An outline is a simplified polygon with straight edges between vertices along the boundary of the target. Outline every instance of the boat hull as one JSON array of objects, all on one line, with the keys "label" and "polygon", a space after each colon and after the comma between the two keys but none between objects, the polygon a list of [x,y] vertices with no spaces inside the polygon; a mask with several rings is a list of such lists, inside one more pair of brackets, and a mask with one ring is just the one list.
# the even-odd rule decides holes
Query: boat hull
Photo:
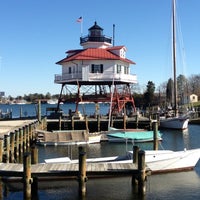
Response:
[{"label": "boat hull", "polygon": [[[121,142],[126,143],[124,142],[132,143],[149,142],[155,141],[154,140],[154,131],[136,130],[130,131],[122,130],[114,130],[114,133],[113,131],[109,131],[107,134],[107,137],[109,142]],[[158,131],[157,135],[157,139],[160,140],[162,140],[160,132]]]},{"label": "boat hull", "polygon": [[198,161],[200,157],[200,149],[191,149],[193,150],[175,151],[167,151],[163,150],[159,151],[146,151],[145,154],[145,160],[147,165],[153,173],[162,173],[180,171],[191,170],[194,168]]},{"label": "boat hull", "polygon": [[188,124],[189,120],[188,118],[174,117],[172,118],[168,118],[162,119],[161,117],[160,122],[160,128],[167,128],[171,129],[184,130],[188,128]]}]

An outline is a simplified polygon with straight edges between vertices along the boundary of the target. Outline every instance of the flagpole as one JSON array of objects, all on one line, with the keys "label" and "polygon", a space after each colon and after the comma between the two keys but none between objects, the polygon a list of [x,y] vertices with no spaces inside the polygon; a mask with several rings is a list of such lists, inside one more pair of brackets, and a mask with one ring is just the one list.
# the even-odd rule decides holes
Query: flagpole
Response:
[{"label": "flagpole", "polygon": [[82,16],[81,25],[81,37],[83,33],[83,18]]}]

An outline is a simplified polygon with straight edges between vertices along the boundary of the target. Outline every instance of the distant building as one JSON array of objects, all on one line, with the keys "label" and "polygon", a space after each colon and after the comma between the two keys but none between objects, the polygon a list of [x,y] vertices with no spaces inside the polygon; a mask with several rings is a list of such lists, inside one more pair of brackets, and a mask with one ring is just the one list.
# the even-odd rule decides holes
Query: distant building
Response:
[{"label": "distant building", "polygon": [[0,97],[5,97],[5,92],[0,91]]},{"label": "distant building", "polygon": [[189,96],[190,102],[191,103],[199,102],[198,101],[198,96],[194,94],[192,94]]}]

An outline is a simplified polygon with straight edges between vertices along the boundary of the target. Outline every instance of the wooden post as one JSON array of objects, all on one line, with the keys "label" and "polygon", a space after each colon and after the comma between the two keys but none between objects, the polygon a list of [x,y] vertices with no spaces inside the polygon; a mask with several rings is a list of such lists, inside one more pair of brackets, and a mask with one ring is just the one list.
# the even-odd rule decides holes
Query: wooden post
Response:
[{"label": "wooden post", "polygon": [[24,199],[27,200],[31,199],[31,185],[32,181],[31,176],[31,155],[30,153],[26,153],[24,154],[23,163],[24,175],[23,179],[24,185]]},{"label": "wooden post", "polygon": [[15,134],[16,133],[12,132],[10,134],[10,162],[13,163],[14,163],[14,154],[15,140]]},{"label": "wooden post", "polygon": [[15,130],[15,150],[14,151],[16,162],[19,163],[19,129],[17,130]]},{"label": "wooden post", "polygon": [[139,113],[137,111],[136,120],[136,129],[138,129],[139,116]]},{"label": "wooden post", "polygon": [[146,191],[145,180],[145,152],[142,150],[141,149],[138,153],[138,194],[142,196],[145,195]]},{"label": "wooden post", "polygon": [[41,122],[41,101],[39,99],[38,104],[38,121]]},{"label": "wooden post", "polygon": [[26,131],[26,135],[25,133],[26,139],[26,145],[28,152],[30,149],[30,142],[29,131],[29,127],[27,124],[25,127]]},{"label": "wooden post", "polygon": [[4,151],[3,144],[4,146],[3,142],[3,138],[0,138],[0,162],[3,162],[3,157]]},{"label": "wooden post", "polygon": [[157,121],[154,121],[153,124],[153,130],[154,134],[153,137],[154,135],[154,140],[153,145],[154,145],[153,149],[156,150],[158,150],[158,125]]},{"label": "wooden post", "polygon": [[138,157],[139,147],[134,145],[133,148],[133,163],[138,164]]},{"label": "wooden post", "polygon": [[5,163],[9,163],[10,153],[10,136],[8,135],[4,135],[4,141],[6,145],[6,154]]},{"label": "wooden post", "polygon": [[29,145],[31,146],[33,140],[32,131],[32,124],[29,124],[28,127],[29,135],[28,133],[29,139]]},{"label": "wooden post", "polygon": [[125,130],[126,128],[126,112],[124,110],[123,121],[123,126]]},{"label": "wooden post", "polygon": [[114,120],[112,115],[111,117],[111,126],[112,128],[114,124]]},{"label": "wooden post", "polygon": [[[139,147],[134,145],[133,148],[133,162],[137,167],[138,163],[138,157]],[[132,186],[134,186],[135,191],[138,190],[138,186],[137,188],[138,184],[137,176],[133,175],[132,178]]]},{"label": "wooden post", "polygon": [[63,117],[59,116],[59,130],[62,130],[62,118]]},{"label": "wooden post", "polygon": [[23,132],[22,130],[23,138],[23,152],[26,152],[26,130],[24,126],[23,128]]},{"label": "wooden post", "polygon": [[85,114],[85,124],[87,133],[89,133],[88,120],[87,116]]},{"label": "wooden post", "polygon": [[34,144],[31,149],[31,164],[37,164],[38,162],[38,149]]},{"label": "wooden post", "polygon": [[101,129],[100,126],[100,115],[98,113],[97,118],[97,128],[98,126],[97,130],[99,133]]},{"label": "wooden post", "polygon": [[71,125],[73,131],[74,129],[74,117],[72,115],[71,120]]},{"label": "wooden post", "polygon": [[[33,177],[33,182],[31,186],[31,190],[32,194],[31,194],[33,199],[39,199],[38,196],[38,177]],[[32,145],[31,152],[31,164],[37,164],[38,162],[38,148],[34,145],[33,147]]]},{"label": "wooden post", "polygon": [[81,146],[79,148],[79,178],[78,176],[79,180],[79,196],[84,197],[86,194],[86,183],[87,179],[86,174],[86,148]]},{"label": "wooden post", "polygon": [[151,114],[149,114],[149,130],[152,130],[152,123]]},{"label": "wooden post", "polygon": [[23,153],[23,128],[20,128],[19,131],[19,163],[22,163],[23,158],[22,160],[23,155],[22,157]]}]

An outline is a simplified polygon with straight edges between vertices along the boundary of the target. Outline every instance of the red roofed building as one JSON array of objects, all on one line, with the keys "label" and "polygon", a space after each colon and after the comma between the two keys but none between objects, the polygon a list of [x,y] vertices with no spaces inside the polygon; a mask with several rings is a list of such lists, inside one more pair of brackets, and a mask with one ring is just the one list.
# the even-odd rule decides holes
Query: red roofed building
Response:
[{"label": "red roofed building", "polygon": [[[113,96],[118,99],[122,98],[123,102],[116,106],[118,111],[116,112],[121,112],[127,102],[131,101],[134,104],[132,97],[130,97],[130,84],[137,83],[137,79],[136,75],[131,74],[130,67],[136,63],[126,58],[126,52],[127,50],[125,46],[112,46],[112,38],[103,35],[103,29],[95,22],[93,26],[88,29],[88,35],[80,38],[80,44],[83,48],[82,49],[70,50],[66,52],[67,56],[61,60],[56,63],[62,66],[62,74],[56,75],[54,82],[58,84],[62,84],[60,99],[62,99],[63,88],[69,85],[77,85],[77,100],[76,98],[77,105],[76,112],[78,108],[78,103],[81,101],[106,102],[110,102],[111,94],[111,86],[115,84],[115,89],[116,95]],[[85,91],[81,91],[81,87],[86,85],[94,86],[94,94],[96,95],[91,98],[91,93],[88,97],[85,93]],[[119,89],[121,85],[126,92],[122,93]]]}]

